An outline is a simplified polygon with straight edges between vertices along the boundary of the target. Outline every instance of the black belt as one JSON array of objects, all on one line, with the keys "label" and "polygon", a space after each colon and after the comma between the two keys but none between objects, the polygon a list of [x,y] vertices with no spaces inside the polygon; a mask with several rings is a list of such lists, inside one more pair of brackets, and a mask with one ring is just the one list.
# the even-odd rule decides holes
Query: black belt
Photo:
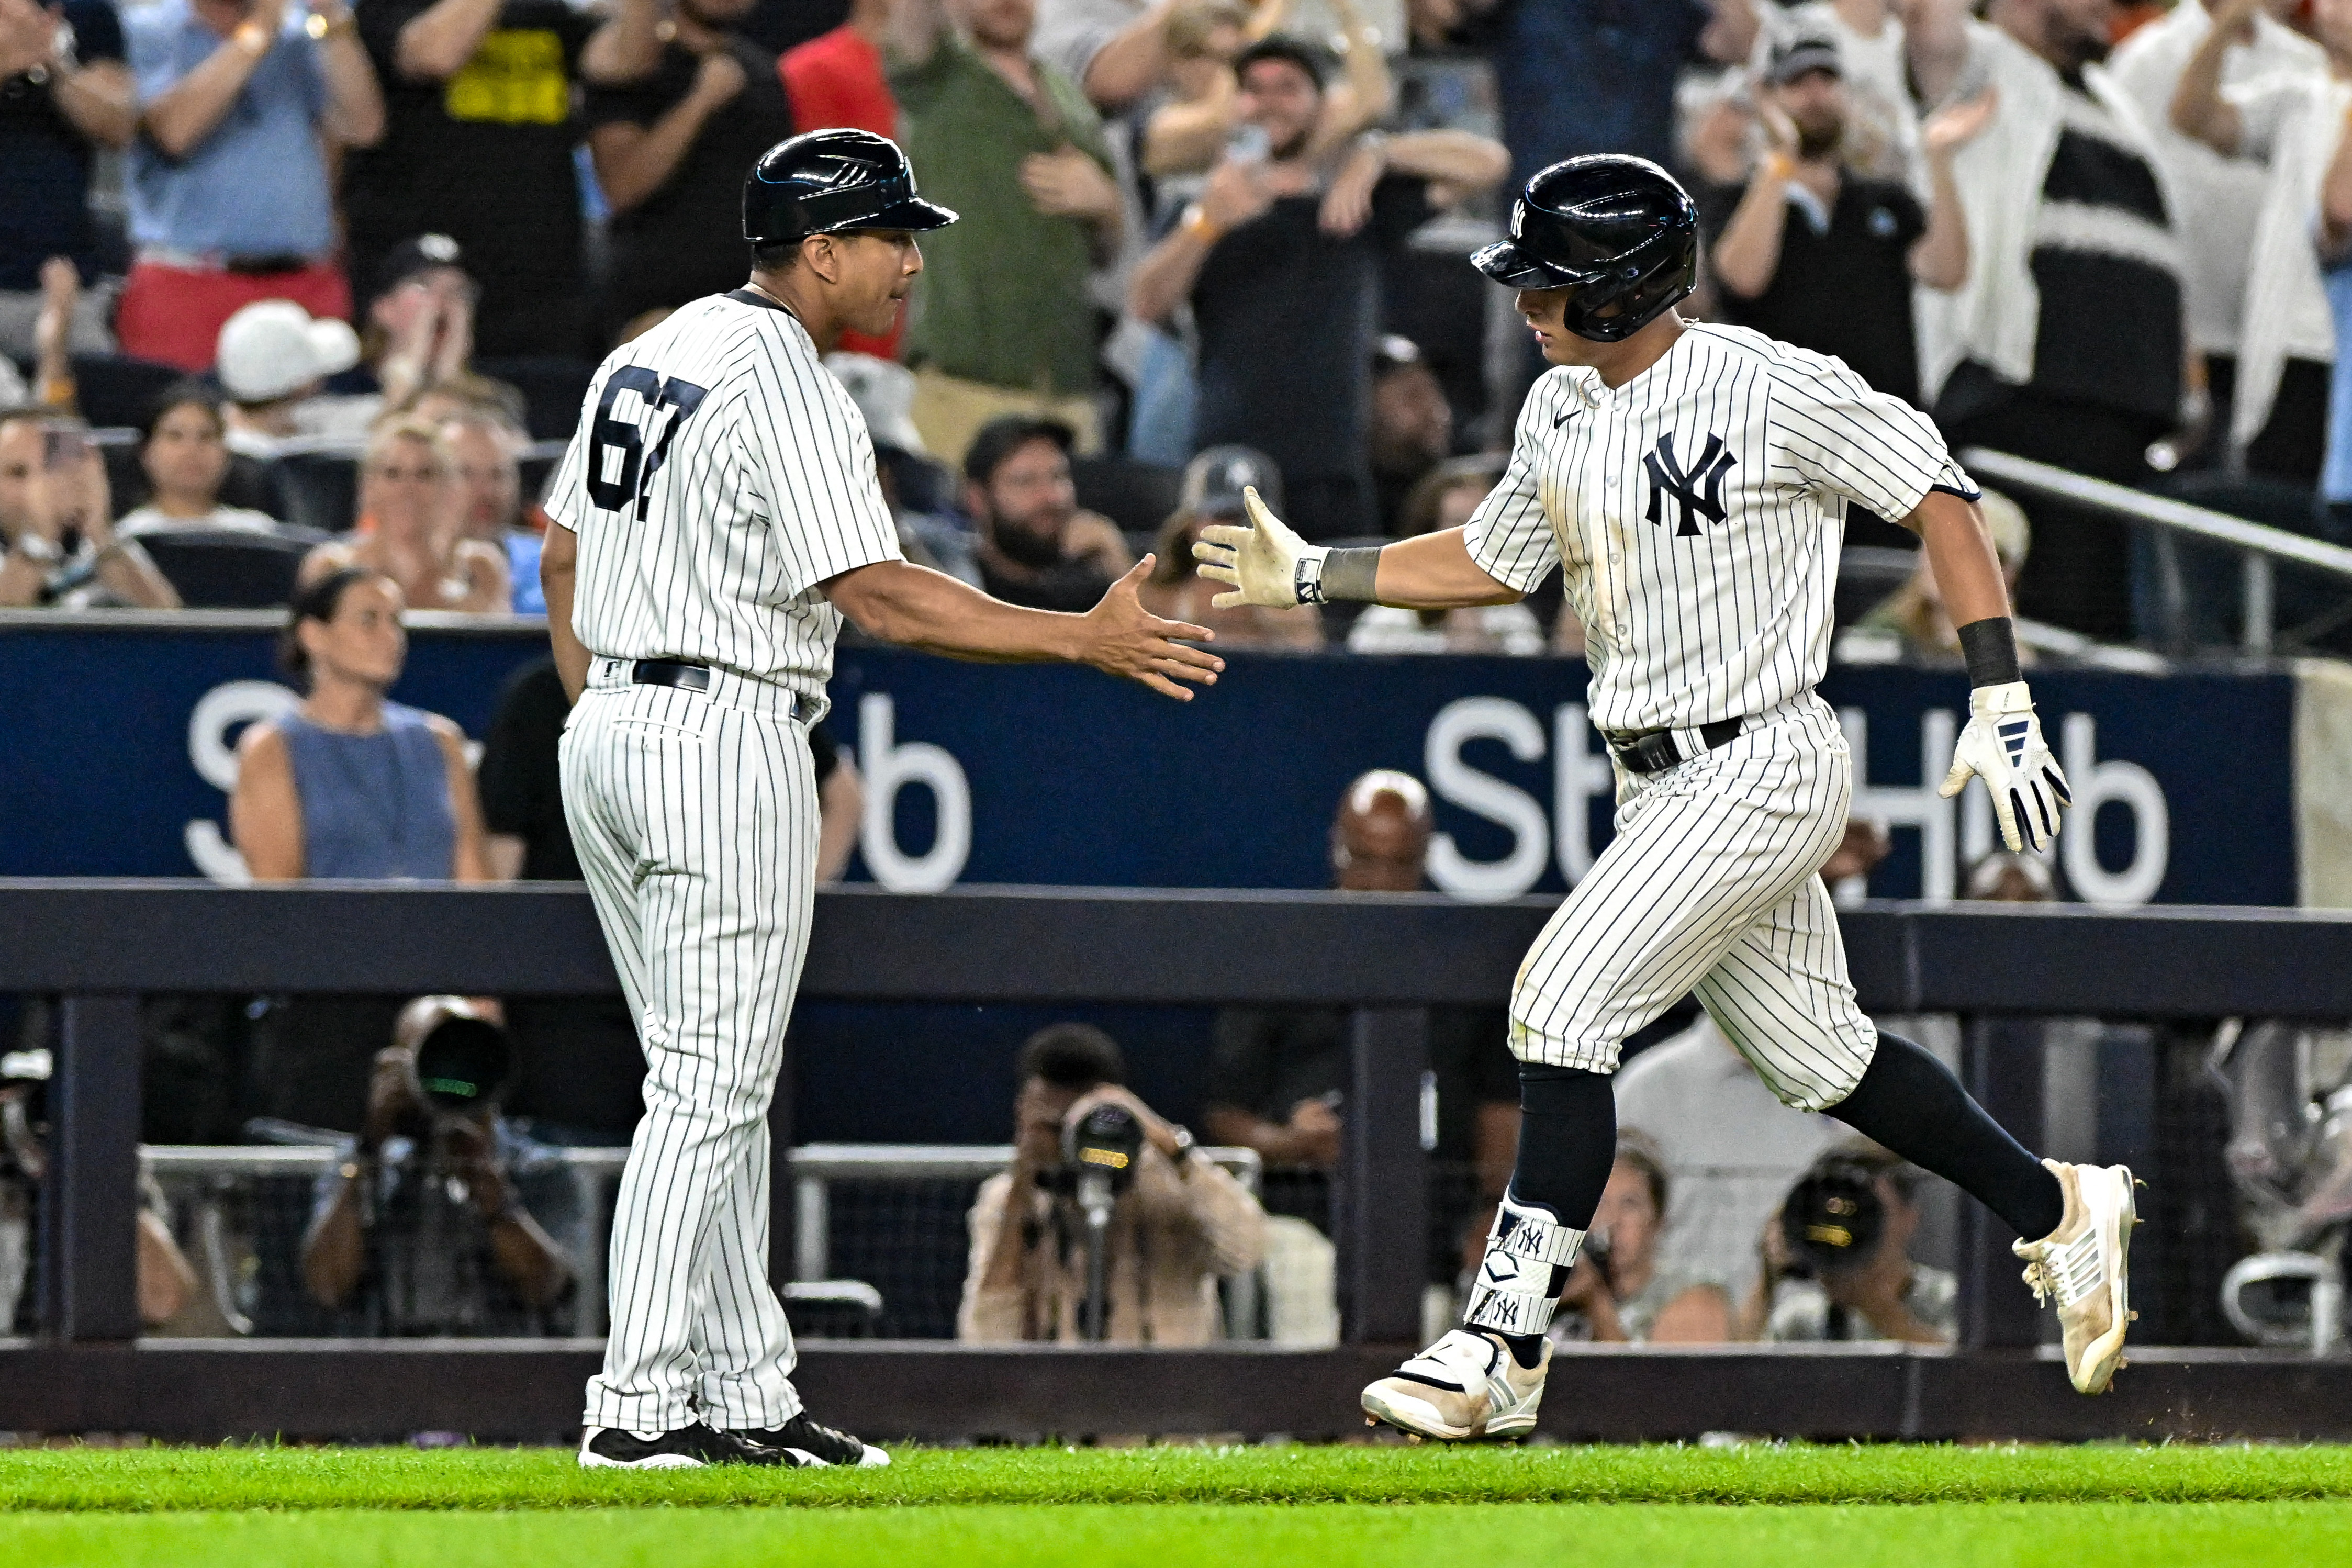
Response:
[{"label": "black belt", "polygon": [[[1604,739],[1627,771],[1644,774],[1664,771],[1688,760],[1683,755],[1671,729],[1634,732],[1604,732]],[[1703,725],[1696,731],[1707,751],[1720,748],[1742,733],[1746,720],[1736,718]]]},{"label": "black belt", "polygon": [[710,671],[708,666],[682,661],[664,659],[638,659],[631,666],[631,677],[635,683],[683,689],[698,692],[707,692],[710,684]]}]

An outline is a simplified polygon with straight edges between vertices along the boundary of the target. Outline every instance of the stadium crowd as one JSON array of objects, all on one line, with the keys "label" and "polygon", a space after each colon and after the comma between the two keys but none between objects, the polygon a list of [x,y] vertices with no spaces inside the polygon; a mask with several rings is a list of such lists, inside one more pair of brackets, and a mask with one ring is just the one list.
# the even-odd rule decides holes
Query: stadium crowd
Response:
[{"label": "stadium crowd", "polygon": [[[408,610],[540,613],[538,494],[599,355],[691,299],[740,284],[739,186],[758,152],[798,129],[854,124],[903,140],[928,195],[955,209],[901,323],[831,362],[864,413],[907,554],[1022,605],[1081,610],[1148,550],[1160,558],[1146,603],[1244,648],[1580,655],[1583,636],[1554,584],[1517,605],[1471,611],[1214,610],[1188,568],[1191,540],[1255,486],[1311,540],[1402,537],[1460,525],[1501,476],[1517,401],[1538,366],[1498,292],[1463,266],[1527,174],[1580,152],[1641,153],[1685,177],[1707,235],[1696,312],[1823,351],[1931,413],[1949,437],[2352,543],[2352,395],[2336,353],[2352,303],[2352,0],[0,0],[0,607],[288,606],[285,660],[302,706],[246,732],[233,810],[235,842],[256,877],[578,878],[553,782],[562,697],[545,664],[515,679],[477,767],[449,722],[394,702]],[[1910,1174],[1772,1104],[1702,1020],[1628,1068],[1628,1139],[1564,1322],[1593,1339],[1949,1337],[1951,1281],[1909,1261],[1919,1211]],[[362,1164],[322,1191],[302,1278],[321,1304],[352,1300],[362,1219],[438,1189],[394,1169],[427,1156],[394,1135],[400,999],[310,997],[256,1006],[250,1048],[271,1098],[183,1103],[168,1141],[227,1141],[255,1113],[342,1135]],[[1204,1132],[1307,1173],[1336,1163],[1339,1026],[1330,1016],[1222,1016]],[[2105,642],[2156,636],[2158,563],[2110,517],[1989,497],[1987,513],[2023,616]],[[630,1022],[612,1003],[519,1003],[486,1016],[515,1037],[535,1134],[547,1145],[625,1141],[641,1070]],[[1512,1088],[1493,1019],[1444,1020],[1442,1157],[1465,1173],[1433,1256],[1481,1229],[1510,1157]],[[1312,1203],[1245,1202],[1215,1183],[1162,1253],[1192,1336],[1205,1279],[1269,1260],[1328,1277]],[[1066,1283],[1019,1255],[1020,1170],[974,1215],[966,1331],[1001,1338],[1066,1313]],[[508,1200],[504,1129],[465,1144],[480,1269],[534,1310],[564,1287],[556,1244]],[[1420,887],[1427,800],[1396,775],[1344,802],[1333,841],[1341,888]],[[1845,649],[1958,662],[1925,555],[1880,584]],[[1746,1186],[1713,1187],[1638,1099],[1720,1100],[1710,1131],[1758,1123]],[[820,733],[828,878],[856,842],[860,780]],[[1055,1114],[1118,1079],[1116,1052],[1087,1046],[1032,1074]],[[1802,1206],[1867,1192],[1884,1224],[1840,1260]],[[1857,511],[1849,544],[1910,550],[1907,533]],[[1980,879],[2034,897],[2038,862],[2002,863]],[[562,1039],[566,1071],[530,1077]]]}]

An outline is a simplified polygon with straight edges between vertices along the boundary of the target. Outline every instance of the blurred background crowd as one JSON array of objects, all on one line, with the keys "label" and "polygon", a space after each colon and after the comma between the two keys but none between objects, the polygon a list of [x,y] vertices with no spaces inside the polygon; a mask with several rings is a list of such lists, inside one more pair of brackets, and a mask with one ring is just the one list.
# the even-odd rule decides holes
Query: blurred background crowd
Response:
[{"label": "blurred background crowd", "polygon": [[[515,675],[479,747],[447,720],[395,702],[411,612],[539,615],[540,495],[599,356],[692,299],[740,284],[740,182],[758,153],[797,130],[855,124],[902,141],[926,195],[954,208],[899,326],[831,360],[865,414],[907,553],[1017,603],[1082,610],[1147,550],[1160,557],[1147,602],[1241,648],[1369,654],[1581,655],[1556,580],[1518,605],[1473,611],[1213,610],[1187,568],[1192,536],[1255,487],[1311,540],[1370,542],[1461,525],[1500,476],[1536,356],[1508,300],[1465,266],[1527,175],[1578,153],[1639,153],[1683,176],[1705,220],[1704,278],[1689,310],[1826,352],[1932,415],[1948,437],[2336,543],[2352,542],[2352,0],[0,0],[0,609],[277,609],[295,707],[243,731],[229,826],[254,878],[578,879],[554,775],[564,700],[547,664]],[[596,1205],[572,1150],[625,1142],[643,1066],[617,1001],[150,998],[146,1138],[157,1144],[294,1143],[337,1152],[293,1196],[210,1210],[245,1243],[192,1242],[188,1186],[142,1233],[150,1317],[213,1331],[588,1331]],[[1562,1329],[1596,1339],[1950,1337],[1949,1195],[1772,1100],[1688,1006],[1629,1049],[1618,1166]],[[1220,1013],[1171,1110],[1238,1158],[1220,1182],[1139,1184],[1129,1219],[1152,1266],[1114,1280],[1113,1337],[1328,1336],[1345,1016],[1307,1009]],[[891,1277],[889,1331],[1050,1338],[1069,1307],[1045,1172],[1055,1131],[1114,1092],[1164,1132],[1104,1031],[1065,1021],[1022,1049],[1010,1170],[839,1222],[818,1272]],[[2236,562],[2153,546],[2102,510],[1987,496],[2030,658],[2115,662],[2129,644],[2232,641]],[[2251,1075],[2244,1176],[2273,1181],[2273,1246],[2352,1214],[2314,1105],[2352,1074],[2340,1034],[2230,1029],[2213,1058]],[[1496,1016],[1437,1018],[1424,1142],[1445,1173],[1429,1245],[1433,1290],[1449,1290],[1510,1164],[1517,1096]],[[1839,589],[1840,658],[1958,664],[1956,637],[1909,534],[1855,510]],[[1433,827],[1422,783],[1384,773],[1351,787],[1330,830],[1340,889],[1420,889]],[[452,1115],[415,1067],[425,1042],[455,1023],[499,1037],[503,1115]],[[2096,1100],[2098,1067],[2159,1041],[2060,1019],[2052,1115]],[[828,879],[859,843],[861,779],[819,729]],[[2340,652],[2352,595],[2281,584],[2282,644]],[[1997,854],[1965,871],[1969,897],[2050,899],[2046,864]],[[29,1193],[0,1180],[0,1322],[23,1281]],[[32,1082],[54,1021],[30,1001],[0,1102]],[[2265,1153],[2263,1087],[2291,1079],[2301,1143]],[[1853,895],[1887,835],[1859,820],[1827,877]],[[5,1124],[14,1171],[38,1171],[38,1141],[22,1115]],[[1957,1056],[1956,1024],[1905,1026]]]}]

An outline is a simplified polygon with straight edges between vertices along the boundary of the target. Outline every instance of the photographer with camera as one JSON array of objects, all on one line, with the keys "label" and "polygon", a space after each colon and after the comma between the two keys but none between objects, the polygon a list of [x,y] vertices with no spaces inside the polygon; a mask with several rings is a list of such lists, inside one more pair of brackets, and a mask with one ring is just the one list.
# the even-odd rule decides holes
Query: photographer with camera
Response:
[{"label": "photographer with camera", "polygon": [[1957,1331],[1957,1279],[1948,1272],[1912,1261],[1907,1249],[1922,1220],[1916,1192],[1924,1173],[1873,1142],[1853,1139],[1825,1152],[1797,1184],[1762,1233],[1763,1279],[1740,1315],[1752,1335],[1772,1342],[1888,1341],[1931,1344],[1951,1344]]},{"label": "photographer with camera", "polygon": [[1717,1343],[1731,1339],[1729,1303],[1719,1285],[1664,1265],[1657,1247],[1666,1218],[1669,1184],[1664,1161],[1650,1141],[1634,1132],[1618,1140],[1612,1171],[1581,1252],[1564,1286],[1551,1334],[1556,1340],[1647,1343]]},{"label": "photographer with camera", "polygon": [[982,1184],[970,1215],[970,1269],[958,1315],[958,1339],[967,1342],[1095,1340],[1130,1344],[1201,1345],[1221,1336],[1215,1281],[1255,1268],[1265,1254],[1265,1217],[1256,1200],[1232,1175],[1196,1153],[1190,1132],[1162,1119],[1124,1086],[1124,1059],[1115,1041],[1091,1026],[1066,1022],[1039,1031],[1021,1047],[1013,1166]]},{"label": "photographer with camera", "polygon": [[[302,1281],[316,1302],[359,1314],[361,1332],[391,1336],[545,1333],[548,1312],[573,1284],[572,1263],[520,1199],[519,1186],[542,1169],[562,1175],[553,1152],[510,1131],[498,1110],[498,1097],[512,1072],[513,1054],[504,1030],[474,1001],[446,995],[416,998],[399,1016],[393,1044],[376,1056],[362,1131],[337,1169],[322,1175],[302,1255]],[[557,1181],[548,1197],[569,1188]]]}]

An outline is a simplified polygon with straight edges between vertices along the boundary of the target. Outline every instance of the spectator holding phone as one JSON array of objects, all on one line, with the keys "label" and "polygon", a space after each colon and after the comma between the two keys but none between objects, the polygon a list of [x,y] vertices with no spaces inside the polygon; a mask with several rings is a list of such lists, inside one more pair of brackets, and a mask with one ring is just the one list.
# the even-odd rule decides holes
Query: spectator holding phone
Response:
[{"label": "spectator holding phone", "polygon": [[106,607],[178,608],[180,597],[135,541],[118,538],[111,525],[110,496],[102,460],[84,425],[35,407],[0,411],[0,537],[7,547],[0,562],[0,606],[82,609]]}]

